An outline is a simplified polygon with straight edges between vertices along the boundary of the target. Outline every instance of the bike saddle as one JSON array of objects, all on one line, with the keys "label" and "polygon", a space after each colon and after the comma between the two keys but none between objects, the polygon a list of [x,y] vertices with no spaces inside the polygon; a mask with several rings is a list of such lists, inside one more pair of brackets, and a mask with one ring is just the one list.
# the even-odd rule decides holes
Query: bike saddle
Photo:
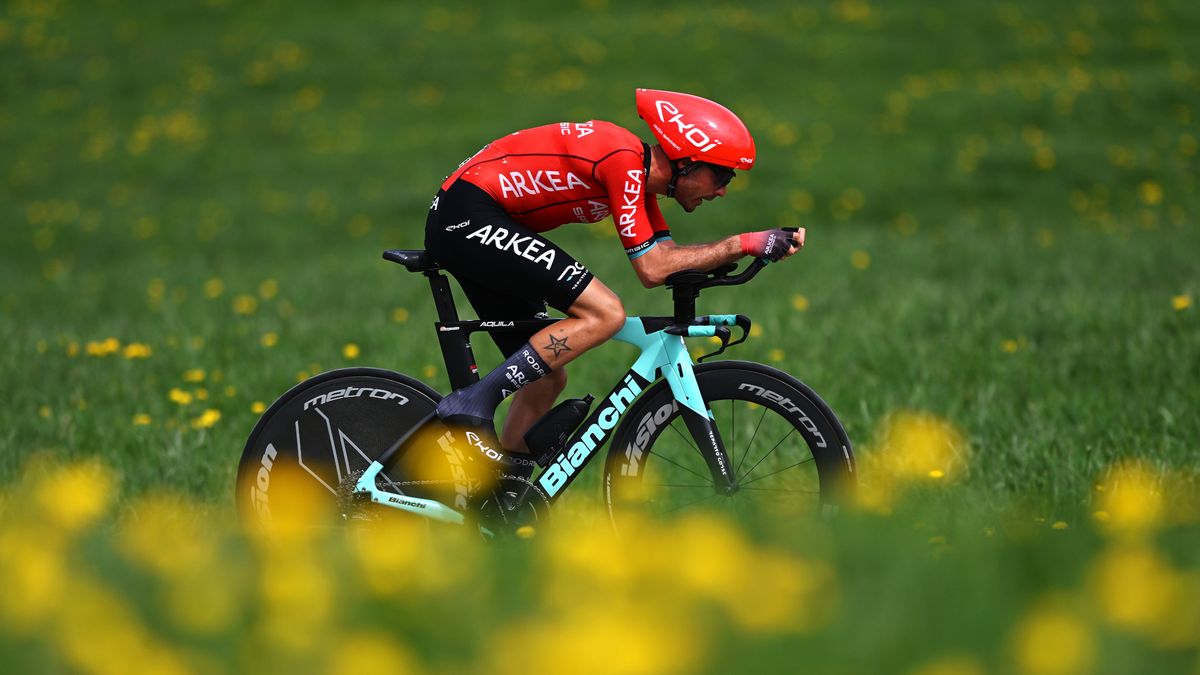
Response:
[{"label": "bike saddle", "polygon": [[440,267],[425,250],[404,250],[394,249],[392,250],[386,250],[383,254],[384,259],[404,265],[411,272],[417,273],[440,269]]}]

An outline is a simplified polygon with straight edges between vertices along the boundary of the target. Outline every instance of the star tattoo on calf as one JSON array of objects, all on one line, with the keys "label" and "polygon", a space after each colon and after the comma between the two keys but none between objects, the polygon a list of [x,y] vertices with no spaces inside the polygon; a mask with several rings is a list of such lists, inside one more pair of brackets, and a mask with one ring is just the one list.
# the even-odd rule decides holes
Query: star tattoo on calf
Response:
[{"label": "star tattoo on calf", "polygon": [[543,348],[552,350],[554,352],[554,356],[557,357],[563,352],[568,351],[572,351],[570,347],[567,344],[567,336],[557,340],[552,334],[550,337],[550,343]]}]

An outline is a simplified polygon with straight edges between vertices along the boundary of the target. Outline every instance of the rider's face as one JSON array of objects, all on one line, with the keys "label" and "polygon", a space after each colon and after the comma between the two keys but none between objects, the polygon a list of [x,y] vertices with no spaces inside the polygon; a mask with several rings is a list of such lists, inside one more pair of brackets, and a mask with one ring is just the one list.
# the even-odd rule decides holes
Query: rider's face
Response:
[{"label": "rider's face", "polygon": [[727,185],[733,176],[733,171],[705,164],[694,168],[684,175],[680,175],[676,182],[675,198],[686,212],[691,212],[705,201],[725,196],[727,189]]}]

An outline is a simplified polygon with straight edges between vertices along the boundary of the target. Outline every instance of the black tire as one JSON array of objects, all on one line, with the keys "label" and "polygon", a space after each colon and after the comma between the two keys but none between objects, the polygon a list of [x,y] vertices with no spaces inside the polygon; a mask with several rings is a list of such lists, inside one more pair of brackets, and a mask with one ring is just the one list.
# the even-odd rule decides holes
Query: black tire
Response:
[{"label": "black tire", "polygon": [[856,471],[851,445],[842,426],[828,405],[804,384],[780,370],[754,362],[722,361],[698,365],[695,370],[699,387],[714,416],[740,489],[732,495],[720,495],[714,490],[712,478],[687,429],[666,382],[659,380],[635,402],[614,435],[605,466],[604,498],[614,525],[620,527],[622,517],[632,512],[662,516],[694,507],[718,509],[751,521],[765,515],[828,515],[852,498],[856,485]]},{"label": "black tire", "polygon": [[[283,518],[307,519],[337,514],[339,484],[351,474],[365,470],[387,447],[435,409],[441,395],[423,383],[402,374],[375,368],[352,368],[326,372],[298,384],[277,400],[258,421],[246,444],[237,471],[235,500],[242,521],[269,525]],[[401,483],[419,473],[412,457],[400,456],[379,480],[380,485]],[[402,490],[393,485],[391,489],[416,496],[420,489]]]}]

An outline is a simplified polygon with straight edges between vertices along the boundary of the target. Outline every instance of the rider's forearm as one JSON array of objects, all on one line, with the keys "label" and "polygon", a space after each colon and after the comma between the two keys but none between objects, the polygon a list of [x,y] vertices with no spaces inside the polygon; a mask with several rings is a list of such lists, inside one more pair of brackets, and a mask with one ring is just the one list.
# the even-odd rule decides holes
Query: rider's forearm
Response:
[{"label": "rider's forearm", "polygon": [[743,257],[739,237],[733,236],[713,242],[704,244],[684,245],[675,244],[662,246],[662,255],[649,279],[656,285],[660,285],[669,275],[682,270],[691,269],[706,271],[737,260]]}]

